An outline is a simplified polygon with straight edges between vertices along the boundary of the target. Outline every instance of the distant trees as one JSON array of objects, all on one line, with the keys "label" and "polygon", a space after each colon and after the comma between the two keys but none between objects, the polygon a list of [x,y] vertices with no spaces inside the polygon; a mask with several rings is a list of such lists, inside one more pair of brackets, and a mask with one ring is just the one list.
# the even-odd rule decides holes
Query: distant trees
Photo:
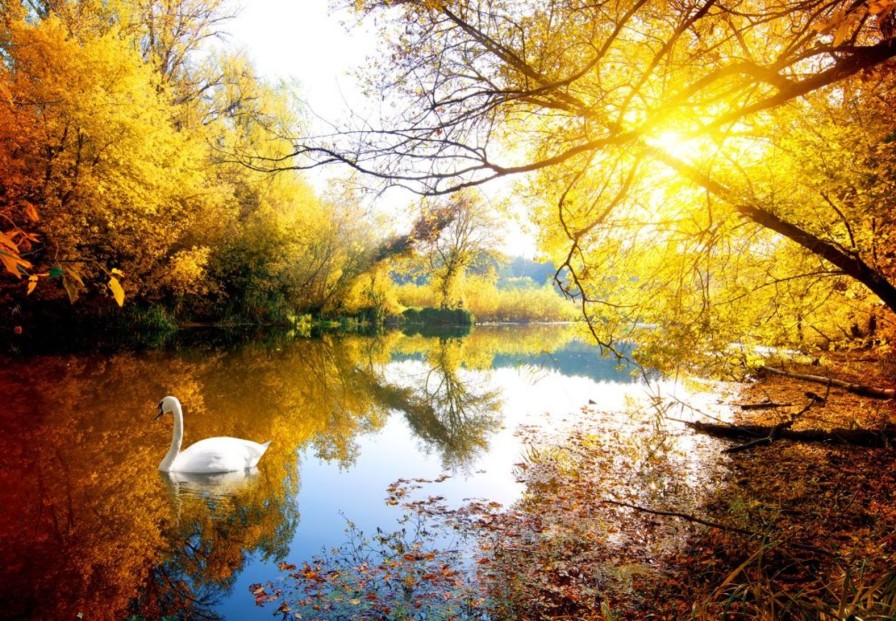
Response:
[{"label": "distant trees", "polygon": [[395,312],[404,307],[437,307],[444,310],[462,310],[471,312],[477,321],[545,321],[574,319],[570,304],[547,281],[554,272],[550,265],[517,258],[511,262],[498,251],[500,226],[497,218],[471,189],[443,197],[432,197],[421,201],[416,219],[407,234],[397,236],[382,243],[374,259],[376,269],[368,271],[360,282],[366,283],[365,299],[371,304]]},{"label": "distant trees", "polygon": [[423,208],[423,219],[439,220],[444,223],[436,235],[418,241],[418,250],[428,265],[430,274],[434,281],[440,307],[446,309],[463,308],[462,283],[468,269],[477,261],[496,253],[496,224],[484,207],[471,192],[459,192],[437,203],[425,202]]}]

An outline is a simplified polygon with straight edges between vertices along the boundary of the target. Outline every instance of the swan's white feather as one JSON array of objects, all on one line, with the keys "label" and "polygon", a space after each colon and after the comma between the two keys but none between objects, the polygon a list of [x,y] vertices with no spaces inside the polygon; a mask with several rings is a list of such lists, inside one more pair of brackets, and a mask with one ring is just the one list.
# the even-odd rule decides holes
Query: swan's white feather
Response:
[{"label": "swan's white feather", "polygon": [[198,441],[179,453],[171,467],[171,472],[202,473],[206,474],[238,471],[255,467],[267,449],[270,442],[262,444],[247,440],[230,437],[213,437]]},{"label": "swan's white feather", "polygon": [[266,451],[271,441],[260,443],[234,437],[213,437],[196,442],[183,451],[180,450],[183,437],[183,416],[182,407],[178,399],[172,396],[167,396],[159,403],[157,419],[165,413],[172,413],[174,419],[171,447],[159,465],[159,470],[166,472],[174,472],[196,474],[212,474],[242,471],[254,468]]}]

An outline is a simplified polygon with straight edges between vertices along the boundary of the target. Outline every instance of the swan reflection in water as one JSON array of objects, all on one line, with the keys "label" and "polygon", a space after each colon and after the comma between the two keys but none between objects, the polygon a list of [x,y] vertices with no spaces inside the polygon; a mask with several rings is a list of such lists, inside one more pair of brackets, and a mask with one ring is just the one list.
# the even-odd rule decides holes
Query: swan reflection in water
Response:
[{"label": "swan reflection in water", "polygon": [[160,472],[160,477],[166,485],[174,500],[181,500],[185,497],[224,501],[233,498],[251,490],[252,486],[259,482],[259,470],[255,467],[250,469],[230,472],[210,473]]}]

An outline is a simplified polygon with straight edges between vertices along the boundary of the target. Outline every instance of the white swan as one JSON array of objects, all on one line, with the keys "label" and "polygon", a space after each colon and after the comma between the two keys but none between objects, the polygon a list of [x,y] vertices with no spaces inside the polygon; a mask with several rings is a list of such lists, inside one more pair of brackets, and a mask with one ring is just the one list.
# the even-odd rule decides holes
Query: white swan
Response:
[{"label": "white swan", "polygon": [[159,471],[170,472],[206,474],[241,471],[255,467],[269,446],[270,441],[262,444],[242,439],[230,437],[213,437],[202,440],[191,445],[184,451],[180,452],[183,436],[183,414],[181,405],[178,399],[172,396],[165,396],[158,405],[158,413],[153,420],[156,420],[166,413],[173,413],[174,423],[171,447],[159,465]]}]

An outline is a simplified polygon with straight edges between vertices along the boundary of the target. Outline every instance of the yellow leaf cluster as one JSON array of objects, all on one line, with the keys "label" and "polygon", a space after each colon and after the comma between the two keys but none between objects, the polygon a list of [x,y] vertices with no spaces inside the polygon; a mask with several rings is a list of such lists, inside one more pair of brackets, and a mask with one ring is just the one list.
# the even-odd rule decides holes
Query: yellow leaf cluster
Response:
[{"label": "yellow leaf cluster", "polygon": [[286,161],[302,123],[288,89],[261,81],[245,54],[205,50],[203,44],[217,33],[226,8],[221,0],[74,2],[63,0],[37,10],[19,1],[1,9],[0,50],[6,62],[0,67],[0,216],[15,225],[0,236],[0,261],[9,275],[28,278],[26,293],[38,299],[66,296],[71,301],[100,291],[121,307],[126,298],[181,307],[185,298],[205,298],[202,308],[225,309],[256,319],[270,319],[337,305],[353,280],[366,266],[369,232],[349,208],[324,202],[295,174],[267,175],[253,170],[273,161]]}]

